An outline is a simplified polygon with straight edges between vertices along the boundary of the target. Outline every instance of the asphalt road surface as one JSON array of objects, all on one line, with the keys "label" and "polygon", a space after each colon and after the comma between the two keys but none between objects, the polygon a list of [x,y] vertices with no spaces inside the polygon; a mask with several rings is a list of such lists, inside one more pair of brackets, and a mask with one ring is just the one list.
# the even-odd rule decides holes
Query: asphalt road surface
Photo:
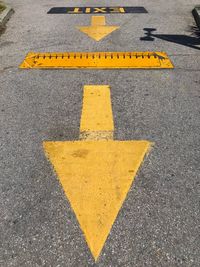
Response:
[{"label": "asphalt road surface", "polygon": [[[0,37],[0,197],[0,267],[65,266],[81,267],[85,266],[170,267],[182,266],[189,267],[200,267],[199,195],[200,171],[200,40],[197,35],[191,11],[198,0],[157,1],[151,0],[103,1],[8,0],[16,11],[7,25],[7,29]],[[106,241],[102,251],[96,263],[89,249],[78,223],[74,212],[70,205],[58,180],[44,154],[42,142],[46,140],[61,141],[78,139],[83,95],[83,87],[88,84],[95,85],[110,85],[115,128],[114,135],[115,140],[147,140],[155,144],[143,162],[131,188]],[[25,70],[17,68],[29,51],[42,52],[93,51],[165,51],[176,68],[163,70],[136,69],[94,70],[85,69],[73,70],[46,70],[34,69]],[[47,14],[50,8],[58,6],[144,6],[149,14],[105,14],[107,24],[121,27],[98,43],[75,28],[90,24],[92,14],[69,15],[65,14]],[[151,37],[145,38],[144,27],[157,29],[150,33]]]}]

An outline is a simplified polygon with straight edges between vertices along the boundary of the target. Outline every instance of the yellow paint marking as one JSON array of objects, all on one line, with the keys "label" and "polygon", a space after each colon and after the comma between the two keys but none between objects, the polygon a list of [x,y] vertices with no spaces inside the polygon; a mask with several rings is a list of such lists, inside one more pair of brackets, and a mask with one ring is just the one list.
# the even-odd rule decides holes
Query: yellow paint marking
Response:
[{"label": "yellow paint marking", "polygon": [[53,165],[66,194],[76,215],[91,251],[96,261],[97,260],[113,224],[129,190],[139,167],[143,160],[144,156],[150,145],[148,141],[77,141],[75,142],[44,142],[44,148],[50,160]]},{"label": "yellow paint marking", "polygon": [[162,52],[86,52],[52,53],[38,53],[30,52],[20,66],[20,68],[43,68],[47,69],[54,68],[79,69],[79,68],[100,69],[127,69],[132,68],[151,69],[160,69],[164,68],[169,69],[173,68],[172,64],[166,53]]},{"label": "yellow paint marking", "polygon": [[[120,209],[133,182],[137,172],[144,159],[145,155],[149,150],[151,145],[149,141],[113,141],[111,136],[110,140],[100,140],[98,133],[112,132],[114,126],[111,106],[110,91],[108,86],[94,86],[84,86],[84,94],[83,107],[81,121],[81,131],[90,132],[94,132],[94,140],[68,141],[47,141],[42,144],[46,154],[53,166],[63,187],[65,193],[76,215],[77,219],[84,234],[89,247],[96,261],[100,254],[102,249]],[[104,104],[105,110],[101,109]],[[97,114],[96,119],[93,115]]]},{"label": "yellow paint marking", "polygon": [[97,41],[99,41],[104,38],[111,33],[119,28],[119,26],[106,26],[105,16],[92,16],[91,22],[91,26],[76,27],[80,30],[80,31],[86,34],[93,39]]},{"label": "yellow paint marking", "polygon": [[113,139],[114,123],[113,124],[112,110],[110,96],[110,90],[109,86],[104,86],[90,85],[84,87],[84,92],[83,105],[81,121],[80,132],[80,139],[91,139],[95,140],[100,139]]},{"label": "yellow paint marking", "polygon": [[125,13],[125,9],[121,7],[111,7],[110,9],[110,13]]},{"label": "yellow paint marking", "polygon": [[92,12],[91,11],[91,8],[86,8],[85,12],[88,13]]},{"label": "yellow paint marking", "polygon": [[91,25],[94,26],[105,26],[106,24],[105,16],[92,16],[91,21]]},{"label": "yellow paint marking", "polygon": [[73,13],[71,14],[75,13],[78,14],[79,12],[79,14],[84,12],[80,10],[82,9],[80,8],[74,8],[74,10],[72,11],[68,11],[68,13]]},{"label": "yellow paint marking", "polygon": [[106,8],[94,8],[94,13],[106,13]]}]

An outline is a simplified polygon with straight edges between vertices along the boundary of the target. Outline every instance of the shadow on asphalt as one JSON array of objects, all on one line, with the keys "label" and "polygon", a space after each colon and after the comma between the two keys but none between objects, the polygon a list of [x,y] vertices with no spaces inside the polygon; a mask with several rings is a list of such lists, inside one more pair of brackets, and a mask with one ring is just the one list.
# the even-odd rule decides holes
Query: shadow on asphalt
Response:
[{"label": "shadow on asphalt", "polygon": [[198,50],[200,50],[200,47],[196,46],[199,45],[200,45],[200,31],[195,28],[197,27],[192,27],[191,29],[192,33],[196,36],[179,35],[171,34],[157,34],[153,33],[157,30],[154,28],[146,28],[142,29],[145,31],[145,36],[140,38],[141,41],[154,41],[155,39],[156,38],[164,40],[170,42],[176,43],[182,45]]}]

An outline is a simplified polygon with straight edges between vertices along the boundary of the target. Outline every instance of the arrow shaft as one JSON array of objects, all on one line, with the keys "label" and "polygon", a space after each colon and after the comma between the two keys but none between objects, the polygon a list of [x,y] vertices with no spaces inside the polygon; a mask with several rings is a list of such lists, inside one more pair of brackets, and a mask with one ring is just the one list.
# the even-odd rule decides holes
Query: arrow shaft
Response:
[{"label": "arrow shaft", "polygon": [[94,26],[105,26],[106,25],[105,16],[92,16],[91,21],[91,25]]},{"label": "arrow shaft", "polygon": [[83,103],[81,119],[80,128],[80,139],[89,140],[97,140],[108,139],[112,140],[113,138],[114,125],[113,118],[111,102],[110,93],[110,87],[106,85],[88,85],[84,86],[84,90]]}]

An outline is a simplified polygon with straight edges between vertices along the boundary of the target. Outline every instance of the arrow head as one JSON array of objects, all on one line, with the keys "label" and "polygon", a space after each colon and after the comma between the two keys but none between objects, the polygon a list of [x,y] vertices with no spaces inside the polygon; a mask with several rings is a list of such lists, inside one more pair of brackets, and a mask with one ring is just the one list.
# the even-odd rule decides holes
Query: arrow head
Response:
[{"label": "arrow head", "polygon": [[57,174],[66,195],[75,213],[90,249],[96,261],[97,260],[119,211],[124,201],[139,168],[143,160],[151,145],[148,141],[86,141],[64,142],[44,142],[44,149]]}]

